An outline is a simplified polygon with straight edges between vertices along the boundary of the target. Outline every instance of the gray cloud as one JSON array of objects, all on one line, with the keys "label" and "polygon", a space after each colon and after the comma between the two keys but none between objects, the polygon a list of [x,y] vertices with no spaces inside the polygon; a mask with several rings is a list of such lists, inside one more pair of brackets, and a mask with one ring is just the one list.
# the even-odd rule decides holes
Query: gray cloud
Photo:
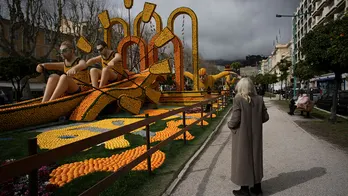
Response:
[{"label": "gray cloud", "polygon": [[[273,42],[278,34],[279,42],[284,43],[291,40],[291,18],[276,18],[275,14],[292,14],[299,4],[299,0],[203,0],[177,0],[173,1],[167,0],[154,0],[149,2],[157,4],[156,12],[161,15],[165,27],[168,17],[175,8],[186,6],[191,8],[196,14],[198,18],[199,36],[199,51],[205,59],[217,59],[221,58],[231,60],[244,57],[250,54],[260,54],[269,55],[273,48]],[[191,46],[191,37],[192,35],[190,18],[185,16],[185,43]],[[131,11],[132,15],[138,14],[143,8],[145,0],[135,0],[133,8]],[[182,20],[182,16],[178,16],[175,22],[175,32],[181,39]],[[279,29],[281,33],[281,37],[279,39]],[[120,1],[117,5],[122,5]]]}]

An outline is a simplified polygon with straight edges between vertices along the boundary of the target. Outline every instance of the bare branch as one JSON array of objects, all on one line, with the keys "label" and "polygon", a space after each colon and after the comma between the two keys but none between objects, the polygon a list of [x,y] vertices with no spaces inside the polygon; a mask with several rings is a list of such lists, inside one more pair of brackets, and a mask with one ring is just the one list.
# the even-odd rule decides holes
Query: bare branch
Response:
[{"label": "bare branch", "polygon": [[56,4],[53,4],[58,6],[54,8],[57,12],[53,12],[53,16],[46,12],[46,13],[41,16],[44,18],[45,18],[45,27],[46,25],[45,32],[45,38],[46,40],[48,36],[48,40],[51,44],[45,55],[42,57],[45,59],[49,56],[57,43],[61,35],[60,31],[62,19],[63,17],[63,9],[65,5],[64,0],[62,3],[62,0],[57,0]]}]

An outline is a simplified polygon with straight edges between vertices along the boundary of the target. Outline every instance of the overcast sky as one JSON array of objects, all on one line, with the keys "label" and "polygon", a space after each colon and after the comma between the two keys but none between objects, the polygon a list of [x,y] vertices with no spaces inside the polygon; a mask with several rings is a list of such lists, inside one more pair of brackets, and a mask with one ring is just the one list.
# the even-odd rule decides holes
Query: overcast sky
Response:
[{"label": "overcast sky", "polygon": [[[190,7],[196,14],[198,18],[199,44],[199,52],[206,59],[224,59],[229,60],[240,59],[244,59],[246,55],[253,54],[258,54],[269,55],[273,48],[273,42],[278,34],[279,43],[284,43],[290,41],[291,37],[291,18],[276,18],[275,14],[293,14],[300,0],[206,0],[147,0],[150,2],[157,4],[156,11],[161,16],[165,28],[167,19],[171,12],[175,9],[183,6]],[[185,43],[191,46],[191,23],[190,18],[185,16]],[[145,0],[134,0],[134,5],[131,11],[131,15],[137,15],[143,8]],[[181,29],[183,19],[181,14],[175,21],[175,32],[181,39]],[[112,2],[119,5],[123,0],[117,3],[113,0]]]}]

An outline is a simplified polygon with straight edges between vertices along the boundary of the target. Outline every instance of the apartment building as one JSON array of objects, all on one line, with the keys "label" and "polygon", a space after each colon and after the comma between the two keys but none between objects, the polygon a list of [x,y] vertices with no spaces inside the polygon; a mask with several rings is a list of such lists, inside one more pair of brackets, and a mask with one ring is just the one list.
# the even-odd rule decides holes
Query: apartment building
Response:
[{"label": "apartment building", "polygon": [[[276,44],[274,51],[273,50],[271,54],[268,58],[261,61],[260,69],[259,73],[263,74],[268,73],[276,74],[278,78],[279,76],[280,78],[281,73],[277,65],[282,59],[285,59],[291,61],[291,48],[292,42],[288,42],[290,43],[282,44]],[[274,84],[274,90],[279,90],[281,87],[281,82],[277,82],[279,83]],[[287,80],[288,85],[291,81],[290,80],[292,72],[292,68],[290,68],[289,71],[289,76]],[[285,81],[283,81],[283,88],[285,85]]]},{"label": "apartment building", "polygon": [[259,74],[262,74],[263,75],[268,72],[268,58],[266,59],[264,59],[260,61],[260,65]]},{"label": "apartment building", "polygon": [[[295,13],[295,15],[300,15],[304,13],[310,13],[297,17],[293,18],[294,25],[293,26],[293,37],[295,41],[293,49],[297,49],[292,51],[294,54],[294,59],[296,63],[300,60],[304,60],[304,56],[298,51],[301,46],[302,40],[308,32],[320,24],[325,23],[329,21],[338,19],[343,16],[348,9],[348,0],[301,0],[300,4]],[[323,92],[333,88],[334,80],[334,74],[329,73],[318,77],[311,79],[310,87],[322,88]],[[342,89],[347,89],[348,85],[346,81],[347,77],[345,73],[343,76]]]},{"label": "apartment building", "polygon": [[[294,28],[293,35],[296,41],[294,47],[296,48],[295,57],[295,62],[297,62],[305,57],[298,51],[301,46],[302,40],[307,33],[318,25],[326,22],[332,20],[342,17],[344,13],[348,8],[348,0],[301,0],[300,4],[295,13],[295,15],[302,15],[293,18],[293,22],[295,22]],[[303,14],[307,12],[309,14]]]},{"label": "apartment building", "polygon": [[258,72],[258,67],[248,66],[244,66],[246,67],[241,67],[240,70],[240,75],[243,77],[248,77],[257,75],[259,71]]}]

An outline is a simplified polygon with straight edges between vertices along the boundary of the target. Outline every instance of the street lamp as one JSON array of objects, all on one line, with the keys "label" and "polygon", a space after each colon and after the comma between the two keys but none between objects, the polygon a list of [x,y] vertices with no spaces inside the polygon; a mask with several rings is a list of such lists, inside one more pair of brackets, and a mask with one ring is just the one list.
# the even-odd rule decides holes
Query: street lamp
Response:
[{"label": "street lamp", "polygon": [[306,12],[304,13],[297,14],[291,15],[286,15],[276,14],[277,19],[278,18],[285,17],[291,17],[293,20],[292,29],[293,27],[293,45],[294,45],[292,57],[292,62],[293,76],[294,80],[293,89],[293,96],[296,97],[296,88],[297,84],[296,77],[294,74],[296,61],[295,56],[297,49],[297,47],[295,47],[296,41],[297,43],[296,36],[296,18],[299,16],[308,15],[306,14],[311,14],[310,12]]}]

